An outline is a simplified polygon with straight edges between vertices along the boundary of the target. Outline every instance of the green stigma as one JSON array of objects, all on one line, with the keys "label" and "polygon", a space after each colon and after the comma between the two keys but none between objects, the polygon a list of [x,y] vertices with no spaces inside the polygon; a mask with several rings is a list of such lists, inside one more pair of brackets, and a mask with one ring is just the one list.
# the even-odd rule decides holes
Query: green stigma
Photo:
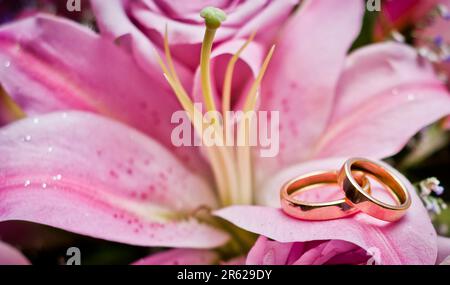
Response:
[{"label": "green stigma", "polygon": [[218,8],[212,7],[209,7],[205,8],[201,11],[200,16],[205,19],[205,23],[208,28],[212,29],[216,29],[220,27],[222,22],[226,21],[226,13],[222,10]]}]

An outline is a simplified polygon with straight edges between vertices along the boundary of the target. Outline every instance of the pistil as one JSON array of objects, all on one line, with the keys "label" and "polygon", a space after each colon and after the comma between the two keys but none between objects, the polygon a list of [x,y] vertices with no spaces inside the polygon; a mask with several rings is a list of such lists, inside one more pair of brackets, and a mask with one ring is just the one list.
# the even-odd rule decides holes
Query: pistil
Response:
[{"label": "pistil", "polygon": [[[173,72],[169,69],[156,51],[155,52],[159,64],[163,71],[164,75],[175,94],[179,102],[185,111],[186,111],[191,122],[201,138],[203,137],[202,133],[203,127],[202,115],[200,111],[196,109],[192,101],[185,90],[180,81],[175,79],[179,77],[176,74],[169,47],[167,33],[164,40],[165,52],[167,56],[166,59],[169,65],[173,67]],[[230,199],[227,187],[227,180],[222,174],[222,164],[220,156],[216,149],[212,148],[206,147],[207,155],[213,171],[219,194],[219,199],[222,204],[230,204]]]},{"label": "pistil", "polygon": [[206,30],[202,46],[201,53],[200,70],[201,68],[201,80],[202,90],[207,111],[216,111],[215,103],[213,98],[212,91],[210,73],[210,59],[212,47],[217,29],[220,27],[222,22],[226,20],[226,14],[221,10],[213,7],[209,7],[202,10],[201,15],[205,20]]},{"label": "pistil", "polygon": [[[222,108],[224,122],[219,121],[212,90],[210,66],[211,52],[216,32],[226,17],[224,12],[216,8],[209,7],[202,11],[201,15],[205,20],[206,28],[201,53],[200,67],[202,92],[207,111],[215,114],[210,122],[204,122],[201,111],[196,108],[188,94],[183,87],[177,75],[169,48],[167,27],[164,39],[164,47],[167,64],[157,54],[158,60],[166,78],[183,108],[187,113],[190,120],[200,137],[205,140],[202,131],[206,128],[214,128],[214,133],[221,145],[210,146],[204,143],[214,175],[220,201],[222,206],[227,206],[233,204],[252,204],[252,174],[249,138],[251,132],[250,125],[246,126],[245,121],[238,123],[238,132],[244,139],[244,144],[236,147],[227,146],[227,135],[232,123],[227,121],[226,111],[230,111],[231,91],[232,79],[235,65],[241,54],[254,38],[255,32],[250,37],[236,53],[229,62],[224,80]],[[246,112],[254,112],[258,96],[258,90],[275,48],[272,47],[265,60],[258,75],[246,96],[244,107],[244,117]]]}]

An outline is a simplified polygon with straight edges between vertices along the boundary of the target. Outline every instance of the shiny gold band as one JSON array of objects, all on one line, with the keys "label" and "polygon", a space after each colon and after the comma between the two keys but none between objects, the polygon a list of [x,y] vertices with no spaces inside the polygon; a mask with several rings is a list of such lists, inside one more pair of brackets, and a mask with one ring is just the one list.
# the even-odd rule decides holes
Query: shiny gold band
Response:
[{"label": "shiny gold band", "polygon": [[[308,202],[299,200],[293,197],[300,192],[311,190],[311,189],[324,184],[337,184],[338,175],[336,171],[319,171],[300,176],[287,182],[282,188],[280,194],[281,205],[284,212],[291,216],[299,219],[312,220],[326,220],[342,218],[353,214],[359,211],[357,208],[354,208],[347,204],[344,198],[338,200],[326,202]],[[355,178],[362,186],[363,191],[366,191],[370,193],[370,185],[367,178],[361,173],[353,173]]]},{"label": "shiny gold band", "polygon": [[[402,217],[411,204],[411,199],[406,187],[400,179],[388,169],[380,164],[363,158],[352,158],[345,162],[339,173],[338,180],[340,185],[345,193],[345,201],[353,207],[358,209],[363,212],[376,218],[387,221],[396,221]],[[387,187],[397,204],[393,205],[385,203],[375,198],[365,191],[357,182],[353,174],[356,171],[360,171],[372,177]]]}]

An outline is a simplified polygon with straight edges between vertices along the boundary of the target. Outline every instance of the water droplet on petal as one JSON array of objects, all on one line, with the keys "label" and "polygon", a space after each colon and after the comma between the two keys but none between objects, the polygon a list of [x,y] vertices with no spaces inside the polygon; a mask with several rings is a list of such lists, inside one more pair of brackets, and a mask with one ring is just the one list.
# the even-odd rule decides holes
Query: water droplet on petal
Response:
[{"label": "water droplet on petal", "polygon": [[6,61],[4,64],[5,67],[7,68],[11,66],[11,62],[10,61]]},{"label": "water droplet on petal", "polygon": [[31,185],[31,181],[29,180],[27,180],[24,182],[24,186],[27,187],[30,185]]},{"label": "water droplet on petal", "polygon": [[47,149],[48,153],[54,152],[53,151],[53,147],[48,147],[48,151]]},{"label": "water droplet on petal", "polygon": [[33,121],[34,124],[38,124],[39,122],[39,118],[34,118]]},{"label": "water droplet on petal", "polygon": [[26,142],[30,142],[32,139],[31,135],[28,135],[24,137],[24,141]]},{"label": "water droplet on petal", "polygon": [[53,176],[53,180],[56,181],[58,181],[62,179],[62,175],[60,174]]},{"label": "water droplet on petal", "polygon": [[47,184],[46,183],[42,183],[42,188],[45,189],[47,188]]},{"label": "water droplet on petal", "polygon": [[407,96],[408,101],[414,101],[416,98],[414,94],[408,94],[408,98]]}]

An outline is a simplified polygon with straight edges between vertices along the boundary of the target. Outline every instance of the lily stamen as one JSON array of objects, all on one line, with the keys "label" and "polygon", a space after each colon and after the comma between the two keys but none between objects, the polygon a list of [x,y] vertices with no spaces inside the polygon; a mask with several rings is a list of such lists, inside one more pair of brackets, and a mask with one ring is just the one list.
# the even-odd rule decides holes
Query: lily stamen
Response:
[{"label": "lily stamen", "polygon": [[165,28],[164,39],[164,46],[165,54],[167,61],[169,69],[173,78],[179,87],[183,89],[184,91],[184,89],[180,81],[173,62],[169,46],[168,33],[168,27],[166,24]]},{"label": "lily stamen", "polygon": [[[252,34],[244,44],[233,56],[229,61],[224,80],[222,109],[224,121],[219,120],[212,91],[210,64],[211,52],[216,31],[226,17],[224,12],[218,9],[209,7],[203,10],[201,15],[205,20],[206,29],[202,46],[200,65],[202,93],[207,112],[214,114],[210,122],[203,122],[202,117],[202,111],[197,109],[191,98],[185,90],[176,72],[169,46],[167,25],[164,36],[164,48],[167,66],[157,52],[157,58],[166,78],[183,108],[188,114],[190,120],[200,137],[204,139],[202,132],[204,128],[214,128],[214,134],[221,145],[219,145],[205,146],[214,175],[220,201],[223,206],[234,204],[250,204],[252,200],[252,173],[250,147],[249,143],[250,127],[245,127],[245,122],[238,123],[238,134],[244,137],[245,143],[234,148],[227,146],[226,141],[227,131],[231,122],[227,122],[225,114],[230,108],[232,79],[235,65],[241,54],[254,38],[256,33]],[[247,112],[254,111],[258,96],[257,92],[274,51],[274,47],[272,47],[265,59],[259,73],[246,96],[244,107],[244,117]]]},{"label": "lily stamen", "polygon": [[260,86],[272,57],[275,49],[275,45],[273,45],[269,51],[265,59],[258,75],[251,87],[247,95],[243,110],[245,111],[243,112],[254,111],[254,108],[255,109],[258,96],[258,89]]},{"label": "lily stamen", "polygon": [[[196,131],[199,132],[200,137],[202,137],[201,131],[203,128],[202,114],[195,106],[190,98],[182,86],[179,80],[174,79],[171,73],[157,51],[155,51],[158,62],[163,71],[164,75],[175,94],[179,102],[188,115]],[[218,153],[211,148],[206,147],[208,158],[215,177],[216,185],[217,183],[219,197],[223,204],[229,203],[230,199],[227,189],[227,182],[221,171],[223,169],[221,159]],[[171,54],[167,44],[165,44],[166,50],[167,61],[171,62]],[[175,67],[173,68],[174,75],[176,73]],[[174,67],[173,63],[168,64]]]},{"label": "lily stamen", "polygon": [[[253,40],[256,35],[256,31],[254,31],[246,41],[240,48],[232,57],[228,63],[224,79],[222,94],[222,114],[226,114],[226,112],[231,110],[231,88],[234,71],[235,65],[240,57],[242,53]],[[224,121],[225,139],[226,141],[226,137],[227,131],[229,127],[229,123],[227,120],[227,116],[224,116]]]},{"label": "lily stamen", "polygon": [[[238,132],[238,138],[242,137],[244,141],[243,146],[237,148],[237,160],[238,172],[240,175],[240,180],[241,200],[240,202],[244,204],[249,204],[253,202],[253,196],[252,187],[253,183],[250,144],[250,136],[251,120],[254,120],[253,115],[252,114],[248,120],[244,119],[239,123]],[[250,112],[254,112],[259,92],[258,90],[274,52],[275,46],[273,45],[269,51],[265,59],[258,75],[251,87],[246,97],[243,109],[244,114],[248,114]]]}]

